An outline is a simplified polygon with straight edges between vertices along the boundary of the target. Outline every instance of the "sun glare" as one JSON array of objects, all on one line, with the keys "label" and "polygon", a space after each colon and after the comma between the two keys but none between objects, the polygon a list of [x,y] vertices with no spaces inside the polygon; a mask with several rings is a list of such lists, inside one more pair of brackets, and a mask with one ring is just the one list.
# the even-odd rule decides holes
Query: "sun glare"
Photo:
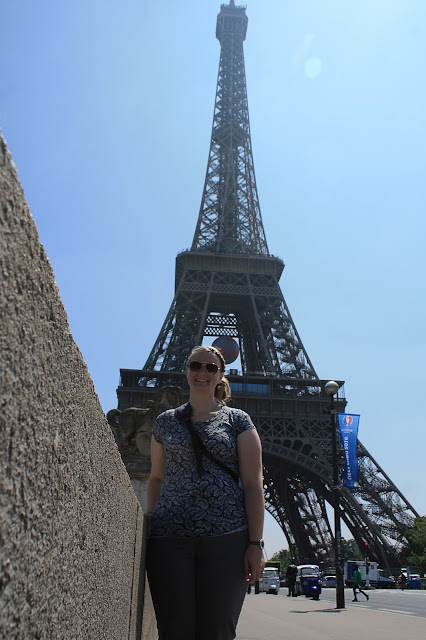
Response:
[{"label": "sun glare", "polygon": [[305,74],[307,78],[312,79],[316,78],[321,74],[322,70],[322,59],[315,57],[310,57],[305,64]]}]

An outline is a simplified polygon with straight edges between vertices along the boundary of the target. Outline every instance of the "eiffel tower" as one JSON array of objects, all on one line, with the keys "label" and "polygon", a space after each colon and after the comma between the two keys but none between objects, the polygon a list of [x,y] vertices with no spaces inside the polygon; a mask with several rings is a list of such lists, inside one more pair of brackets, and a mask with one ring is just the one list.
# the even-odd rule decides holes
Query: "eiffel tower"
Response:
[{"label": "eiffel tower", "polygon": [[[221,48],[210,148],[201,205],[191,248],[176,255],[175,297],[143,370],[120,369],[120,384],[117,390],[119,411],[131,407],[147,407],[154,393],[167,384],[181,386],[185,398],[189,392],[184,372],[186,360],[193,346],[224,336],[235,338],[239,346],[241,370],[231,369],[227,374],[233,394],[232,404],[248,412],[259,430],[264,454],[264,485],[267,509],[281,526],[293,555],[304,561],[328,562],[332,556],[333,536],[326,507],[332,500],[331,430],[328,415],[329,397],[324,390],[325,381],[318,378],[291,317],[279,285],[284,262],[269,253],[262,221],[256,184],[251,144],[243,47],[248,23],[245,7],[238,6],[231,0],[229,6],[222,3],[215,32]],[[397,554],[406,542],[405,534],[418,514],[363,445],[358,443],[360,488],[355,491],[342,487],[340,491],[341,517],[361,549],[366,541],[372,554],[384,567],[398,566]],[[343,412],[346,404],[341,380],[336,407]]]}]

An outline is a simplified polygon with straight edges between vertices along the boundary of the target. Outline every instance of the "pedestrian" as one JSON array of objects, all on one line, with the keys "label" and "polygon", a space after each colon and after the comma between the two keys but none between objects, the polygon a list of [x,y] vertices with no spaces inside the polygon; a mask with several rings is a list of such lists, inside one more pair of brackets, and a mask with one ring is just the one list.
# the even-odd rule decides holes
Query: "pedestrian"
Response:
[{"label": "pedestrian", "polygon": [[403,590],[406,588],[407,580],[407,575],[402,572],[399,577],[398,579],[400,586],[401,590]]},{"label": "pedestrian", "polygon": [[354,567],[353,590],[354,597],[353,601],[357,603],[357,590],[365,596],[367,601],[369,600],[369,595],[363,591],[361,587],[362,585],[362,577],[361,572],[357,564],[355,564]]},{"label": "pedestrian", "polygon": [[151,472],[147,489],[147,521],[149,533],[147,556],[147,572],[157,620],[159,640],[231,640],[235,638],[237,624],[248,584],[258,581],[262,576],[264,565],[262,536],[264,512],[261,448],[260,438],[249,416],[244,411],[225,406],[231,395],[229,384],[224,376],[225,362],[222,353],[213,347],[194,347],[186,364],[186,374],[190,392],[189,403],[160,414],[154,426],[151,447]]},{"label": "pedestrian", "polygon": [[288,588],[288,592],[287,596],[290,597],[290,596],[295,597],[295,585],[297,574],[297,567],[296,562],[297,562],[295,558],[293,558],[291,563],[288,567],[286,573],[287,584]]}]

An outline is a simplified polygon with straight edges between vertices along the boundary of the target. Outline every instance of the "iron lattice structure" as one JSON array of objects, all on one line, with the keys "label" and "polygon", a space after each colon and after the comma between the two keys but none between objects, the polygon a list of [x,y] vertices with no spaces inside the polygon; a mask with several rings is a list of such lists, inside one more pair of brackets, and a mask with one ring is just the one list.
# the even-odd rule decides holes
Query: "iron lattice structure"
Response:
[{"label": "iron lattice structure", "polygon": [[[326,413],[330,399],[324,391],[325,381],[319,380],[294,324],[279,285],[284,263],[269,253],[262,222],[255,178],[250,133],[243,46],[247,29],[246,9],[231,2],[220,7],[216,33],[221,49],[211,141],[202,201],[191,249],[180,253],[176,258],[175,295],[167,316],[143,370],[122,370],[118,391],[119,409],[145,407],[151,395],[163,385],[178,384],[186,394],[185,362],[193,346],[210,337],[231,336],[239,343],[242,374],[232,370],[228,376],[233,393],[233,404],[247,411],[259,429],[264,453],[264,482],[267,509],[282,527],[291,550],[300,560],[326,562],[332,557],[333,538],[326,507],[331,502],[332,478],[330,421]],[[387,567],[397,565],[397,553],[406,542],[405,534],[417,514],[361,443],[359,444],[360,489],[356,492],[341,488],[341,516],[361,548],[367,540],[375,557]],[[343,412],[346,404],[341,381],[337,408]]]}]

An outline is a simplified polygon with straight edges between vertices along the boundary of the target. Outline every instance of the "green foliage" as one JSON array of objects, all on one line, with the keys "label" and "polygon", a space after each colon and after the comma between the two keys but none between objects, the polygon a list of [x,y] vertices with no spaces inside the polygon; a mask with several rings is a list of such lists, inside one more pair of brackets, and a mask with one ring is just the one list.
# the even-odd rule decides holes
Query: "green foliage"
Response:
[{"label": "green foliage", "polygon": [[415,523],[413,528],[407,532],[407,538],[409,541],[411,554],[407,560],[410,567],[417,568],[422,573],[426,573],[426,516],[415,518]]},{"label": "green foliage", "polygon": [[346,540],[342,537],[343,556],[344,560],[362,560],[363,556],[355,540],[353,539]]},{"label": "green foliage", "polygon": [[292,562],[292,557],[290,551],[287,549],[283,549],[275,554],[269,559],[272,561],[280,561],[280,575],[285,575],[287,568]]},{"label": "green foliage", "polygon": [[[362,553],[359,549],[354,539],[346,540],[342,538],[344,560],[363,560]],[[293,558],[289,549],[283,549],[273,555],[270,559],[272,561],[280,561],[280,574],[285,576],[287,568],[291,563]],[[330,559],[330,563],[334,562]]]}]

